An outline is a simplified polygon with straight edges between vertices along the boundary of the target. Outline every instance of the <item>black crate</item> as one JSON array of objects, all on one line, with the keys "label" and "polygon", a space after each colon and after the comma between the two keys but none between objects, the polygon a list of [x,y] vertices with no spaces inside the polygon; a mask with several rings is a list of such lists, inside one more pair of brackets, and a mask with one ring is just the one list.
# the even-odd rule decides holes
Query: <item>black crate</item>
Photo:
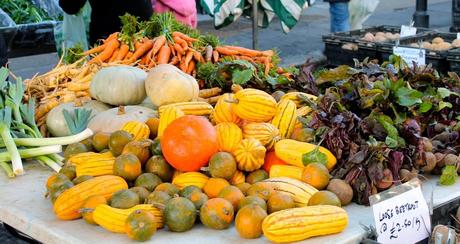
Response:
[{"label": "black crate", "polygon": [[[411,37],[402,38],[400,41],[399,46],[404,47],[415,47],[410,44],[426,41],[432,42],[430,41],[436,37],[442,37],[446,42],[451,42],[456,39],[457,35],[456,33],[429,32]],[[448,50],[442,51],[438,51],[426,49],[426,64],[431,64],[439,71],[444,73],[450,71],[449,63],[447,60]],[[382,45],[378,45],[378,50],[381,54],[381,57],[385,60],[389,58],[389,56],[393,54],[393,46]]]},{"label": "black crate", "polygon": [[54,27],[59,22],[52,21],[46,22],[39,23],[18,25],[13,27],[0,27],[0,35],[3,35],[5,41],[8,49],[8,58],[12,58],[16,57],[34,55],[38,54],[54,52],[56,51],[54,35]]},{"label": "black crate", "polygon": [[456,48],[448,51],[447,57],[447,61],[449,65],[450,69],[449,71],[455,72],[459,74],[460,74],[460,48]]},{"label": "black crate", "polygon": [[[400,26],[393,26],[383,25],[381,26],[375,26],[357,30],[335,33],[323,36],[323,41],[325,44],[325,53],[328,59],[328,64],[336,66],[343,64],[352,65],[354,64],[354,59],[357,59],[361,61],[368,57],[372,59],[377,59],[382,60],[377,48],[380,43],[361,40],[365,34],[369,32],[375,35],[378,32],[390,32],[394,34],[400,33]],[[341,47],[350,42],[357,50],[348,50]],[[430,30],[423,28],[417,28],[417,33],[424,33]],[[395,45],[392,41],[384,43],[391,46]]]}]

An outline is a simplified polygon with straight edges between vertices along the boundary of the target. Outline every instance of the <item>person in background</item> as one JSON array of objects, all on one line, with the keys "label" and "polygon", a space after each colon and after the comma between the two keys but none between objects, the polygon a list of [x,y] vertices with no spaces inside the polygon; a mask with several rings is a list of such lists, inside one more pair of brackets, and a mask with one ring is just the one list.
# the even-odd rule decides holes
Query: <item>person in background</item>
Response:
[{"label": "person in background", "polygon": [[197,13],[196,4],[195,0],[151,0],[153,8],[154,8],[154,12],[159,13],[168,12],[166,11],[172,12],[175,16],[177,20],[194,28],[196,28],[197,24]]},{"label": "person in background", "polygon": [[334,33],[335,32],[340,32],[347,31],[350,29],[349,18],[349,13],[348,6],[349,0],[326,0],[324,1],[329,2],[330,6],[329,10],[330,12],[330,16],[331,20],[330,25],[330,31]]},{"label": "person in background", "polygon": [[1,35],[0,33],[0,67],[6,67],[7,61],[8,63],[7,54],[7,46],[2,33]]},{"label": "person in background", "polygon": [[92,10],[89,34],[89,42],[92,46],[97,40],[106,38],[111,34],[121,30],[121,22],[119,17],[127,13],[131,14],[140,18],[140,20],[148,20],[153,13],[151,2],[151,0],[115,0],[109,1],[95,0],[59,0],[60,7],[68,14],[77,14],[87,1],[89,1]]}]

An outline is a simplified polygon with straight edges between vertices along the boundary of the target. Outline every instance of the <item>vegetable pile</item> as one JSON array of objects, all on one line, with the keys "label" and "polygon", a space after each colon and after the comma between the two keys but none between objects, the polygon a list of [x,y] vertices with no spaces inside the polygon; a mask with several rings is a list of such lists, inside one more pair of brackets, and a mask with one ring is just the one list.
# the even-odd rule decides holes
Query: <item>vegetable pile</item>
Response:
[{"label": "vegetable pile", "polygon": [[0,3],[1,9],[5,11],[11,18],[16,24],[20,24],[35,23],[42,22],[46,20],[53,20],[44,10],[40,8],[33,5],[31,1],[27,0],[1,0]]},{"label": "vegetable pile", "polygon": [[[192,229],[198,217],[206,228],[220,230],[229,228],[233,221],[240,236],[244,238],[258,238],[263,234],[267,239],[277,242],[290,242],[344,231],[348,222],[348,216],[341,207],[351,202],[353,192],[351,186],[342,180],[329,181],[329,174],[337,160],[331,152],[323,147],[300,141],[304,136],[302,126],[296,116],[311,113],[310,107],[301,105],[300,95],[316,100],[315,96],[299,92],[288,93],[277,99],[261,90],[233,85],[230,93],[225,93],[218,98],[214,106],[203,100],[198,100],[199,95],[220,93],[221,89],[198,90],[197,81],[173,65],[163,64],[155,66],[145,77],[140,69],[137,77],[143,77],[148,98],[157,108],[157,112],[138,105],[127,105],[124,97],[117,97],[120,107],[107,110],[90,119],[89,126],[95,133],[91,139],[69,145],[64,152],[66,164],[59,173],[51,174],[46,185],[56,216],[62,220],[72,220],[82,217],[86,222],[99,225],[108,231],[127,234],[130,238],[141,241],[147,240],[159,229],[165,227],[168,231],[183,232]],[[96,80],[97,76],[109,68],[100,69],[93,80],[92,86],[100,82],[110,82],[117,87],[115,80]],[[100,98],[110,98],[108,91],[99,91]],[[310,231],[312,225],[317,225],[322,231]],[[128,66],[118,66],[117,69],[138,69]],[[146,94],[138,94],[137,98],[142,101]],[[112,69],[109,73],[120,72]]]},{"label": "vegetable pile", "polygon": [[61,167],[63,158],[55,153],[61,152],[61,145],[67,145],[81,140],[91,136],[92,132],[88,129],[82,128],[82,132],[69,137],[53,138],[42,138],[39,130],[35,122],[35,101],[30,99],[28,103],[23,103],[24,89],[22,79],[18,78],[15,82],[7,81],[9,74],[8,68],[0,68],[0,138],[0,148],[2,148],[0,155],[0,165],[9,177],[12,177],[24,174],[23,163],[22,159],[32,159],[36,160],[42,164],[51,167],[54,171],[59,171]]},{"label": "vegetable pile", "polygon": [[355,193],[355,201],[361,204],[369,204],[369,196],[390,187],[394,184],[412,179],[420,173],[431,173],[441,175],[440,184],[449,185],[455,182],[459,168],[458,131],[459,80],[458,74],[451,73],[446,77],[442,77],[429,66],[409,68],[399,57],[394,56],[381,66],[371,62],[359,63],[355,68],[340,66],[334,69],[320,71],[318,77],[313,85],[324,93],[314,104],[306,98],[298,98],[311,105],[314,112],[301,120],[307,128],[311,128],[311,141],[319,141],[337,157],[338,163],[336,168],[332,173],[333,177],[343,179],[352,185]]}]

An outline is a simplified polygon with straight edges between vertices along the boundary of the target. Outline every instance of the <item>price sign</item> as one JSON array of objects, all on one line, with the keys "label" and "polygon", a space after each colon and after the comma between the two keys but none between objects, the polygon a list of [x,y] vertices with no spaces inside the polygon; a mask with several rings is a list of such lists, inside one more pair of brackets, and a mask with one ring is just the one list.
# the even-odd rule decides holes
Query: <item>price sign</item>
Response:
[{"label": "price sign", "polygon": [[378,235],[378,242],[386,244],[399,243],[415,243],[430,236],[431,226],[429,210],[426,202],[423,196],[420,186],[419,186],[372,205],[372,206],[376,228]]},{"label": "price sign", "polygon": [[425,49],[412,48],[400,47],[395,47],[397,46],[393,47],[393,52],[394,54],[399,56],[411,67],[413,66],[413,62],[417,63],[419,65],[425,65],[425,56],[426,54]]},{"label": "price sign", "polygon": [[410,26],[402,25],[401,28],[400,33],[400,37],[404,37],[416,35],[417,31],[417,28],[412,26]]}]

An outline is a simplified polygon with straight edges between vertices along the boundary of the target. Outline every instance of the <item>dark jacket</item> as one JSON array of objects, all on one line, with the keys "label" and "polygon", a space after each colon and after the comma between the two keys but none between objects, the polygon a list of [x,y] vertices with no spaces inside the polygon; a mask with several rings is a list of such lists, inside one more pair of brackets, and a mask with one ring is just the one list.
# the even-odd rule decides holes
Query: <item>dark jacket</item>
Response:
[{"label": "dark jacket", "polygon": [[[90,44],[94,44],[99,39],[104,39],[114,32],[121,30],[121,22],[119,17],[127,13],[137,16],[142,20],[146,20],[149,19],[153,12],[151,2],[150,0],[112,0],[108,1],[102,0],[89,0],[92,9],[89,36],[89,40]],[[87,0],[59,0],[59,4],[64,11],[68,14],[77,14],[84,5]]]},{"label": "dark jacket", "polygon": [[7,46],[2,33],[1,35],[0,33],[0,67],[5,66],[8,60],[7,57]]}]

